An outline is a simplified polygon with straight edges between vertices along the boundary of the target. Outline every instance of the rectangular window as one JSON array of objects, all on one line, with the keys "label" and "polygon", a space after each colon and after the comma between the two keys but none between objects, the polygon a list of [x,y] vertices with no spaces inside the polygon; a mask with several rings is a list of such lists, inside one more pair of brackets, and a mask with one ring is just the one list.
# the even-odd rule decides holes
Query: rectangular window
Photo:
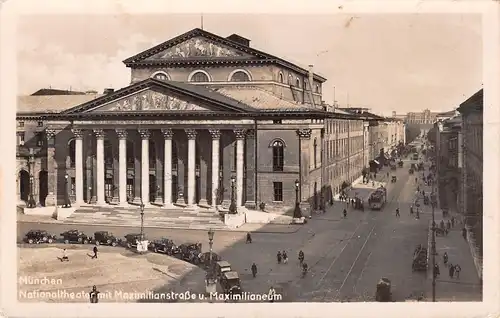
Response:
[{"label": "rectangular window", "polygon": [[43,127],[44,125],[43,121],[38,121],[38,125],[37,123],[38,127]]},{"label": "rectangular window", "polygon": [[282,182],[273,182],[274,196],[274,201],[282,202],[283,200],[283,186]]},{"label": "rectangular window", "polygon": [[280,119],[278,120],[273,120],[273,123],[276,124],[282,124],[282,120]]},{"label": "rectangular window", "polygon": [[25,132],[18,132],[17,135],[17,144],[20,146],[24,145],[25,139]]},{"label": "rectangular window", "polygon": [[18,123],[18,127],[24,127],[24,122],[23,121],[19,121]]}]

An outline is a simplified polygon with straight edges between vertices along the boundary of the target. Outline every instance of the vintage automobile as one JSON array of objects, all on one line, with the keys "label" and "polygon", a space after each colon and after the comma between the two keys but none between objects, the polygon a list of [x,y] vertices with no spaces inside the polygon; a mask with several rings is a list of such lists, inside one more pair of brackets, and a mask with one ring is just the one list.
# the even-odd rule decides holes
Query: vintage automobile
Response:
[{"label": "vintage automobile", "polygon": [[196,265],[200,264],[201,260],[200,258],[201,256],[202,244],[200,243],[184,243],[179,246],[174,255],[181,259],[189,262]]},{"label": "vintage automobile", "polygon": [[218,278],[222,277],[223,274],[227,272],[231,272],[232,271],[231,266],[231,264],[226,261],[218,261],[215,266],[215,271],[216,275]]},{"label": "vintage automobile", "polygon": [[56,236],[48,233],[47,231],[43,230],[30,230],[25,236],[25,241],[30,244],[51,243],[52,243],[56,240]]},{"label": "vintage automobile", "polygon": [[414,172],[414,170],[410,168],[409,170],[409,174],[412,175]]},{"label": "vintage automobile", "polygon": [[392,299],[391,286],[391,282],[389,279],[385,278],[381,278],[376,287],[376,295],[375,300],[378,302],[390,302]]},{"label": "vintage automobile", "polygon": [[[210,266],[210,252],[206,252],[201,254],[200,259],[201,263],[205,268],[209,268]],[[218,262],[222,260],[222,257],[219,255],[213,252],[212,253],[212,262],[213,266],[216,262]]]},{"label": "vintage automobile", "polygon": [[400,168],[403,167],[403,163],[404,165],[403,161],[399,161],[398,164],[398,165]]},{"label": "vintage automobile", "polygon": [[98,231],[94,233],[94,242],[97,246],[101,244],[105,245],[118,246],[121,241],[121,240],[114,236],[111,232],[105,231]]},{"label": "vintage automobile", "polygon": [[173,241],[167,238],[163,237],[162,239],[156,240],[151,241],[148,247],[148,248],[156,253],[163,253],[169,255],[173,255],[173,253],[176,248],[176,246]]},{"label": "vintage automobile", "polygon": [[393,175],[391,178],[391,182],[394,183],[397,181],[397,177]]},{"label": "vintage automobile", "polygon": [[129,248],[136,248],[139,241],[141,241],[141,234],[133,233],[131,233],[124,236],[125,240],[126,247]]},{"label": "vintage automobile", "polygon": [[355,197],[354,200],[353,208],[357,210],[365,211],[364,210],[364,205],[363,200],[357,197]]},{"label": "vintage automobile", "polygon": [[65,244],[74,243],[87,244],[92,241],[92,237],[86,235],[82,232],[76,229],[72,229],[64,232],[59,235],[62,237]]},{"label": "vintage automobile", "polygon": [[235,271],[230,271],[222,274],[219,281],[224,294],[241,294],[242,291],[241,286],[241,282],[238,273]]}]

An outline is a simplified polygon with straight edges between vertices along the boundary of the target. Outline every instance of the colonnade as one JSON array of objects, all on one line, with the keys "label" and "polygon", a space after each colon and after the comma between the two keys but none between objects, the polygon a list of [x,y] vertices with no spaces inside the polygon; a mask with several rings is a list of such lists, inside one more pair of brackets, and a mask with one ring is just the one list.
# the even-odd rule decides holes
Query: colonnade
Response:
[{"label": "colonnade", "polygon": [[[106,134],[104,128],[91,129],[96,139],[96,188],[97,205],[106,205],[105,184],[105,166],[104,141]],[[127,143],[128,129],[115,129],[119,141],[118,148],[118,181],[119,205],[127,205]],[[172,196],[172,142],[174,134],[174,129],[165,128],[161,129],[164,139],[164,177],[163,204],[165,208],[173,207]],[[187,206],[194,206],[196,197],[196,143],[197,129],[184,129],[188,142],[187,175]],[[72,132],[75,137],[75,205],[84,204],[84,174],[83,143],[84,129],[73,127]],[[140,196],[142,203],[146,205],[150,204],[149,143],[151,129],[137,129],[141,139],[141,191]],[[236,139],[236,178],[235,182],[236,192],[236,206],[243,206],[244,182],[244,150],[246,130],[237,128],[234,132]],[[212,179],[211,204],[214,208],[217,201],[217,190],[219,186],[219,159],[221,130],[217,129],[208,129],[211,136],[212,168]]]}]

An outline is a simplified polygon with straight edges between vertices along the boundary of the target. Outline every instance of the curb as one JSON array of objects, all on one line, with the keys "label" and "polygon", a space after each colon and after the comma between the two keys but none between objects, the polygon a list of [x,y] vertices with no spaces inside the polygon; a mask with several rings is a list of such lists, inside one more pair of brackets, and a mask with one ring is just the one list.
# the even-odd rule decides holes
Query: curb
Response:
[{"label": "curb", "polygon": [[[130,225],[116,224],[97,223],[87,224],[67,222],[61,223],[57,222],[43,221],[33,221],[27,220],[25,221],[17,221],[17,223],[28,223],[45,224],[64,225],[87,226],[99,226],[122,227],[135,227]],[[215,229],[216,231],[221,232],[246,232],[259,233],[282,234],[290,234],[295,233],[299,231],[300,227],[295,228],[288,231],[284,231],[262,230],[259,229],[255,230],[247,230],[236,228],[238,229]],[[145,229],[149,228],[156,229],[167,229],[186,230],[195,231],[206,230],[206,228],[191,228],[171,226],[144,226]]]}]

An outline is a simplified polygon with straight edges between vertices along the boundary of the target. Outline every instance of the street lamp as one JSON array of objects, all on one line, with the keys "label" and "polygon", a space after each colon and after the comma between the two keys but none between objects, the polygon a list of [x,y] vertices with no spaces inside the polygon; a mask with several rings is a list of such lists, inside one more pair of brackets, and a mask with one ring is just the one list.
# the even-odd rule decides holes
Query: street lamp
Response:
[{"label": "street lamp", "polygon": [[213,271],[213,245],[214,231],[210,228],[208,232],[209,246],[209,268],[210,277],[212,277]]},{"label": "street lamp", "polygon": [[301,218],[302,216],[299,199],[299,188],[300,184],[299,180],[296,180],[295,183],[295,192],[296,196],[295,201],[294,218]]},{"label": "street lamp", "polygon": [[231,176],[231,202],[229,208],[229,212],[232,214],[236,214],[237,212],[237,208],[235,200],[235,186],[236,178],[233,176]]},{"label": "street lamp", "polygon": [[68,174],[65,174],[65,202],[63,207],[66,208],[72,207],[71,206],[71,204],[69,198],[68,183],[69,185],[69,178]]},{"label": "street lamp", "polygon": [[140,211],[141,220],[140,231],[141,242],[144,241],[144,211],[145,205],[144,205],[142,200],[141,199],[140,209],[141,213]]}]

